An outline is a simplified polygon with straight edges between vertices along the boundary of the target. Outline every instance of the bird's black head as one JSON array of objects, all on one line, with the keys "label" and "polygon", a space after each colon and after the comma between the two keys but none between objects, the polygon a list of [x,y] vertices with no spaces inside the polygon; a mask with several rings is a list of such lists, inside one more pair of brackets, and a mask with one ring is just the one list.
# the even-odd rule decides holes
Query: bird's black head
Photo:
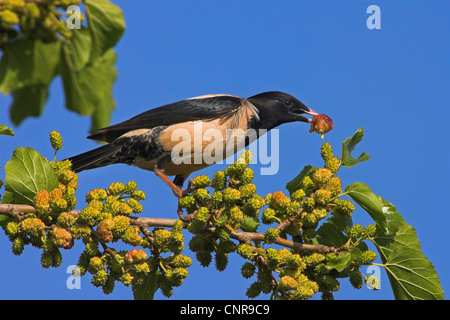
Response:
[{"label": "bird's black head", "polygon": [[304,116],[305,114],[314,116],[318,113],[307,107],[300,101],[291,95],[277,91],[271,91],[269,92],[265,92],[251,97],[246,100],[248,100],[257,107],[260,113],[260,123],[257,127],[268,129],[270,129],[284,123],[298,121],[305,122],[309,122],[312,120]]}]

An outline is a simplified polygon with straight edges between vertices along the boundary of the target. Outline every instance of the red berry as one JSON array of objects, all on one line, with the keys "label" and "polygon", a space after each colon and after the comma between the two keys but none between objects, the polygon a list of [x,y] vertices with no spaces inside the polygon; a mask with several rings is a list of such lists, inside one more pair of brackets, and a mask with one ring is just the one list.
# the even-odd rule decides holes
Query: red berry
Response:
[{"label": "red berry", "polygon": [[321,134],[327,133],[333,129],[333,122],[331,118],[324,114],[320,114],[312,118],[310,132],[315,132]]}]

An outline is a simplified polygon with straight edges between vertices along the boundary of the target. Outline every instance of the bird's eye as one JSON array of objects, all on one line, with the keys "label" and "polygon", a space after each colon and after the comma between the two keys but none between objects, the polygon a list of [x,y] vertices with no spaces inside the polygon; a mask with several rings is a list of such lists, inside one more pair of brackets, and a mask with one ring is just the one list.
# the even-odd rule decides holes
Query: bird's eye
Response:
[{"label": "bird's eye", "polygon": [[285,106],[288,106],[292,104],[291,101],[287,100],[284,102]]}]

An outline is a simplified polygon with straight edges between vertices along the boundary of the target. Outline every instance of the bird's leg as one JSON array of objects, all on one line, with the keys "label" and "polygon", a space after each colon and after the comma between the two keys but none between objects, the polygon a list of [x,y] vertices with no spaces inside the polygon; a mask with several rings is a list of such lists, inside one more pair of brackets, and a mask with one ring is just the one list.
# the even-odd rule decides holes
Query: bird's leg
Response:
[{"label": "bird's leg", "polygon": [[183,196],[183,192],[182,188],[181,188],[175,184],[165,175],[164,171],[171,159],[169,154],[160,159],[155,166],[154,169],[155,174],[161,179],[171,188],[173,192],[176,197],[180,198]]},{"label": "bird's leg", "polygon": [[157,176],[161,179],[171,188],[173,192],[176,197],[181,198],[183,195],[183,190],[177,186],[165,175],[163,170],[160,169],[155,165],[154,171]]}]

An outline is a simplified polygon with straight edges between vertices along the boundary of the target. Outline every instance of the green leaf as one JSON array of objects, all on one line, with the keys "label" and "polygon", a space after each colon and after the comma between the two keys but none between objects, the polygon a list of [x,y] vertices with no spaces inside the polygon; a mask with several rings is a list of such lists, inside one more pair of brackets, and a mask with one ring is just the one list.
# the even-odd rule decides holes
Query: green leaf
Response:
[{"label": "green leaf", "polygon": [[132,284],[132,288],[134,299],[135,300],[153,300],[154,295],[158,288],[158,279],[160,275],[160,271],[152,271],[144,278],[143,282],[142,282],[138,284]]},{"label": "green leaf", "polygon": [[8,223],[14,221],[12,220],[15,220],[10,217],[5,215],[0,215],[0,227],[4,229],[5,229],[5,228]]},{"label": "green leaf", "polygon": [[67,51],[66,53],[68,56],[72,65],[72,71],[78,71],[84,68],[90,60],[91,56],[92,45],[92,41],[90,33],[88,29],[84,28],[74,29],[72,31],[73,35],[71,39],[66,41],[65,48]]},{"label": "green leaf", "polygon": [[328,222],[322,224],[316,232],[317,236],[313,240],[315,244],[320,244],[332,247],[338,248],[344,244],[348,241],[348,237],[343,233],[343,227],[336,225],[333,221],[331,217]]},{"label": "green leaf", "polygon": [[15,203],[14,200],[14,194],[12,192],[6,191],[5,191],[1,200],[2,200],[1,203],[4,204],[11,204]]},{"label": "green leaf", "polygon": [[414,228],[405,222],[402,216],[391,203],[380,196],[373,193],[368,186],[362,183],[354,183],[345,188],[345,193],[362,207],[372,218],[375,222],[377,227],[376,233],[372,240],[378,251],[383,264],[387,271],[389,280],[396,299],[444,299],[443,291],[440,285],[438,276],[431,262],[425,257],[421,251],[421,247]]},{"label": "green leaf", "polygon": [[16,148],[11,159],[7,163],[5,167],[5,189],[13,194],[14,203],[23,204],[33,204],[33,200],[36,193],[41,190],[48,190],[50,191],[59,186],[59,182],[57,177],[50,164],[35,150],[31,148],[21,147],[20,148]]},{"label": "green leaf", "polygon": [[85,0],[84,2],[89,28],[91,34],[93,46],[92,57],[94,59],[103,55],[106,51],[114,46],[120,39],[125,29],[125,24],[123,14],[121,8],[107,0]]},{"label": "green leaf", "polygon": [[10,91],[20,89],[27,86],[38,85],[48,86],[58,71],[59,60],[60,42],[44,43],[39,40],[21,39],[12,43],[5,47],[4,52],[0,61],[0,91],[7,95]]},{"label": "green leaf", "polygon": [[350,252],[343,251],[336,260],[327,262],[326,266],[330,269],[334,269],[338,271],[339,272],[341,272],[345,270],[352,260],[352,256]]},{"label": "green leaf", "polygon": [[108,125],[111,113],[115,107],[115,102],[112,93],[114,84],[117,74],[114,64],[115,63],[116,55],[112,49],[108,51],[101,57],[76,72],[74,68],[77,63],[70,54],[70,48],[65,46],[62,51],[62,57],[61,72],[66,99],[66,107],[82,115],[92,115],[92,129]]},{"label": "green leaf", "polygon": [[342,151],[341,158],[342,166],[351,167],[361,162],[370,160],[370,156],[366,153],[362,153],[358,158],[354,158],[351,154],[355,147],[362,139],[364,132],[362,128],[359,128],[355,134],[351,137],[345,140],[342,145]]},{"label": "green leaf", "polygon": [[240,226],[240,229],[245,232],[256,232],[260,223],[258,218],[255,218],[244,215],[244,217],[243,221]]},{"label": "green leaf", "polygon": [[286,184],[286,188],[290,193],[291,194],[297,190],[301,188],[301,184],[304,177],[308,176],[312,176],[312,175],[317,169],[318,168],[311,165],[309,165],[304,167],[302,171],[292,180]]},{"label": "green leaf", "polygon": [[383,228],[385,234],[390,235],[394,234],[404,222],[402,217],[389,202],[374,194],[372,190],[365,184],[360,182],[356,182],[351,184],[345,188],[345,194],[351,198],[367,212],[368,212],[379,228]]},{"label": "green leaf", "polygon": [[23,120],[30,116],[36,117],[40,116],[45,106],[48,96],[48,85],[43,85],[40,84],[27,86],[12,91],[13,102],[10,107],[10,116],[11,120],[16,126],[20,124]]},{"label": "green leaf", "polygon": [[384,264],[388,274],[395,298],[405,300],[440,300],[444,299],[443,291],[439,283],[439,278],[436,273],[433,266],[422,253],[418,250],[401,247],[397,247],[388,257]]},{"label": "green leaf", "polygon": [[5,135],[14,136],[14,134],[13,130],[5,125],[0,125],[0,135]]}]

